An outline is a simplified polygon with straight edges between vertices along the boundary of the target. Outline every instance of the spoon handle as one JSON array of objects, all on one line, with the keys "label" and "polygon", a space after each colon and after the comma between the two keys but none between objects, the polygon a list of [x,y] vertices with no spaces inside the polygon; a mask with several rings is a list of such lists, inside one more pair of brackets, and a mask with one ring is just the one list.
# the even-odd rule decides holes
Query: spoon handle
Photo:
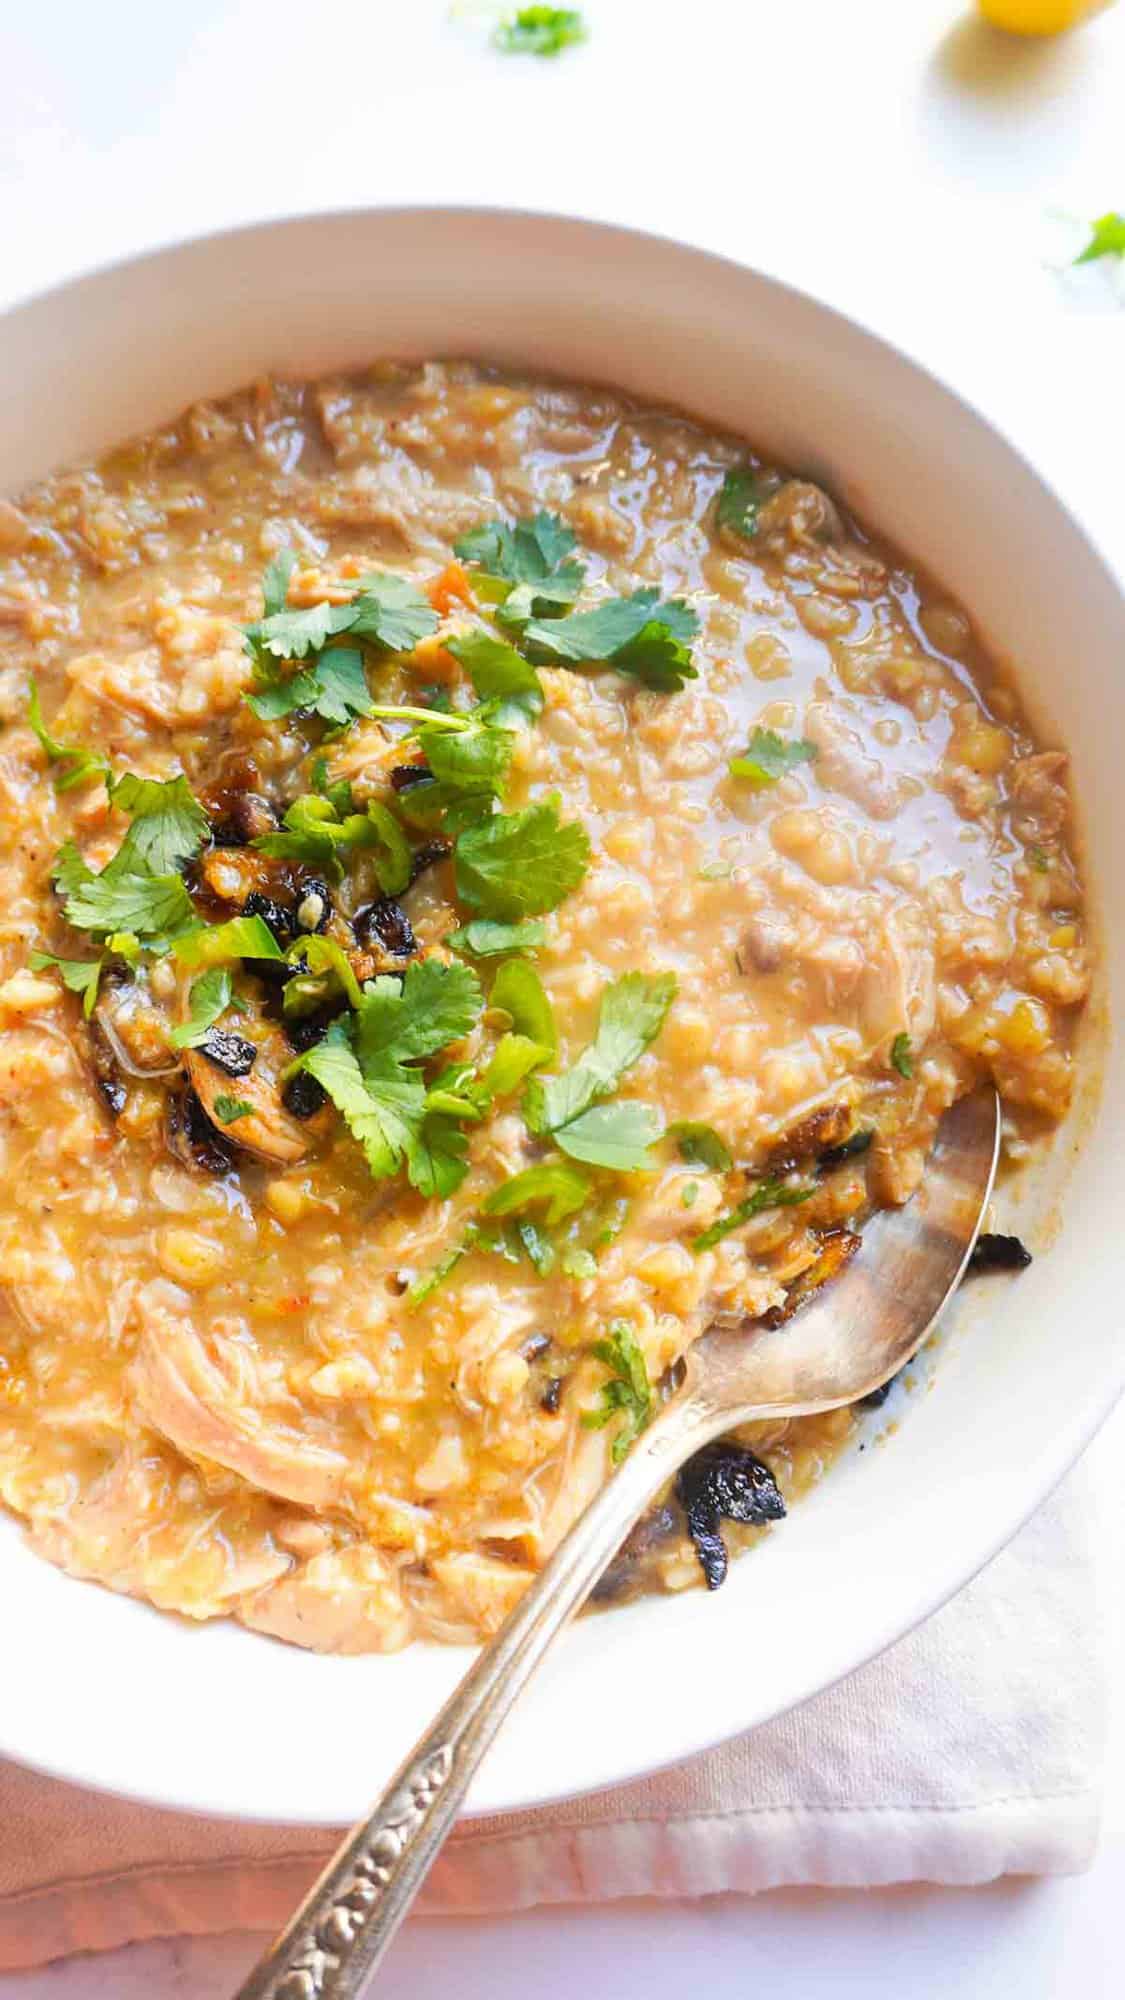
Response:
[{"label": "spoon handle", "polygon": [[490,1644],[484,1648],[434,1722],[395,1774],[373,1811],[349,1835],[292,1920],[238,1990],[235,2000],[355,2000],[363,1993],[415,1897],[459,1809],[472,1778],[507,1713],[560,1630],[583,1601],[649,1501],[688,1454],[721,1427],[709,1406],[685,1387],[669,1403],[574,1525]]}]

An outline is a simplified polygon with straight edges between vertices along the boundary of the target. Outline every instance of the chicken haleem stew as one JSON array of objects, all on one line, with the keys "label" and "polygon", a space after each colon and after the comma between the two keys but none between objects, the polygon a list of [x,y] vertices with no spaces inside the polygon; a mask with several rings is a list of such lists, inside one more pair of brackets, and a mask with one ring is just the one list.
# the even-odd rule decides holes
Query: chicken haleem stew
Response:
[{"label": "chicken haleem stew", "polygon": [[[871,1210],[911,1198],[943,1109],[985,1077],[1002,1093],[1012,1145],[1028,1145],[1067,1111],[1088,961],[1063,752],[1036,742],[1008,676],[984,655],[965,613],[812,485],[680,416],[606,393],[434,362],[310,384],[267,381],[0,505],[0,1281],[0,1497],[57,1564],[196,1619],[221,1615],[312,1648],[364,1651],[491,1632],[650,1417],[675,1360],[714,1320],[777,1324],[857,1251]],[[631,1542],[605,1590],[722,1581],[730,1540],[749,1541],[819,1474],[855,1420],[842,1412],[752,1429],[699,1455]]]}]

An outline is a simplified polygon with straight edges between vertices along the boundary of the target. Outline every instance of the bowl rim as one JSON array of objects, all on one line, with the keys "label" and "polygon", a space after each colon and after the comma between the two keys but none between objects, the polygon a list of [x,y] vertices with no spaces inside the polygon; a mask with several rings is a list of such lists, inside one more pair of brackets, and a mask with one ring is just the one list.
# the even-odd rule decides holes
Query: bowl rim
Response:
[{"label": "bowl rim", "polygon": [[[119,256],[76,267],[50,284],[18,294],[0,308],[0,340],[11,322],[52,307],[82,290],[188,254],[270,235],[349,223],[361,228],[382,222],[430,224],[456,217],[504,226],[531,221],[551,229],[589,233],[604,245],[645,246],[755,283],[868,344],[877,365],[904,368],[959,406],[1064,518],[1094,564],[1125,603],[1125,579],[1095,531],[1007,430],[949,376],[853,312],[845,312],[811,290],[738,258],[671,234],[573,210],[489,202],[358,203],[262,216],[254,220],[171,236]],[[1107,1350],[1105,1371],[1085,1378],[1062,1425],[1052,1427],[1036,1454],[1035,1474],[1009,1503],[992,1508],[987,1531],[970,1548],[921,1573],[911,1608],[871,1621],[861,1649],[827,1646],[828,1667],[797,1674],[787,1696],[756,1707],[750,1724],[725,1709],[708,1721],[700,1710],[678,1724],[674,1744],[638,1755],[602,1756],[596,1777],[585,1774],[572,1787],[523,1790],[516,1796],[469,1795],[466,1818],[544,1806],[668,1768],[794,1710],[857,1671],[928,1619],[988,1565],[1054,1490],[1090,1442],[1125,1390],[1125,1344],[1118,1360]],[[263,1823],[266,1817],[201,1789],[189,1799],[149,1778],[114,1776],[113,1759],[93,1749],[84,1765],[67,1756],[54,1760],[48,1742],[21,1748],[18,1730],[0,1713],[0,1755],[48,1776],[161,1807],[250,1823]],[[286,1824],[336,1825],[339,1817],[317,1812],[286,1815]]]}]

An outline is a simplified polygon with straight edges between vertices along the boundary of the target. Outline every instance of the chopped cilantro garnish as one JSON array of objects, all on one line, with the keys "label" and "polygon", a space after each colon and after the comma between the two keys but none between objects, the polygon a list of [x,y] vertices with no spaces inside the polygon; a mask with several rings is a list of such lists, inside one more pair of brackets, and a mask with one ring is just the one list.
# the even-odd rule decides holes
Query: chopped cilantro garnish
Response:
[{"label": "chopped cilantro garnish", "polygon": [[799,1205],[808,1200],[816,1190],[812,1188],[794,1187],[780,1180],[768,1179],[759,1183],[748,1197],[733,1210],[718,1218],[712,1225],[693,1240],[691,1247],[697,1254],[714,1246],[732,1232],[757,1215],[772,1208]]},{"label": "chopped cilantro garnish", "polygon": [[661,1120],[652,1107],[635,1100],[596,1104],[556,1130],[553,1136],[561,1150],[580,1161],[618,1171],[631,1171],[648,1165],[648,1151],[661,1134]]},{"label": "chopped cilantro garnish", "polygon": [[253,1114],[254,1106],[246,1100],[220,1092],[215,1098],[213,1104],[213,1114],[221,1125],[227,1126],[244,1117]]},{"label": "chopped cilantro garnish", "polygon": [[542,688],[535,667],[505,641],[483,631],[476,631],[449,639],[447,647],[469,675],[479,698],[486,706],[488,719],[497,727],[518,729],[538,715],[543,705]]},{"label": "chopped cilantro garnish", "polygon": [[732,776],[746,781],[755,789],[763,789],[776,784],[783,775],[800,764],[814,760],[818,754],[816,745],[804,738],[788,740],[773,730],[754,728],[746,752],[730,760],[728,768]]},{"label": "chopped cilantro garnish", "polygon": [[169,1041],[177,1048],[195,1047],[202,1042],[208,1032],[230,1005],[232,994],[231,974],[224,964],[214,964],[192,985],[189,997],[189,1018],[169,1034]]},{"label": "chopped cilantro garnish", "polygon": [[436,632],[440,621],[422,590],[411,580],[390,572],[381,571],[368,574],[361,579],[360,594],[353,602],[355,621],[347,628],[355,637],[393,652],[411,652],[420,641]]},{"label": "chopped cilantro garnish", "polygon": [[358,717],[370,716],[374,708],[369,693],[362,652],[351,646],[333,646],[320,653],[310,667],[286,677],[260,670],[245,700],[260,720],[273,721],[304,709],[317,714],[334,726],[345,726]]},{"label": "chopped cilantro garnish", "polygon": [[575,612],[563,618],[529,621],[524,636],[529,645],[549,657],[576,663],[605,663],[655,689],[672,692],[697,675],[688,644],[699,631],[699,616],[681,599],[661,600],[656,588],[644,588],[626,597],[607,599],[588,610]]},{"label": "chopped cilantro garnish", "polygon": [[246,649],[258,663],[267,655],[279,660],[302,660],[322,649],[330,638],[345,632],[391,651],[409,651],[438,628],[439,619],[417,584],[387,571],[370,574],[360,580],[357,595],[344,604],[319,603],[303,609],[288,609],[281,587],[286,593],[296,558],[286,551],[268,567],[264,581],[265,615],[245,629]]},{"label": "chopped cilantro garnish", "polygon": [[70,790],[90,777],[105,777],[109,768],[105,758],[81,745],[65,743],[51,733],[44,722],[37,683],[31,678],[29,687],[27,719],[51,766],[61,766],[53,775],[54,785],[59,792]]},{"label": "chopped cilantro garnish", "polygon": [[516,1175],[491,1192],[482,1204],[483,1212],[490,1215],[507,1216],[546,1203],[545,1221],[551,1228],[585,1206],[590,1190],[589,1178],[579,1169],[560,1160],[541,1163]]},{"label": "chopped cilantro garnish", "polygon": [[424,1195],[444,1198],[455,1190],[466,1173],[467,1141],[457,1119],[428,1106],[425,1080],[415,1064],[468,1033],[480,1010],[480,990],[474,974],[466,967],[427,960],[412,962],[401,985],[394,977],[382,976],[366,985],[354,1016],[334,1022],[325,1036],[290,1067],[290,1076],[305,1070],[321,1084],[364,1152],[373,1176],[386,1178],[405,1166],[412,1184]]},{"label": "chopped cilantro garnish", "polygon": [[533,3],[520,9],[515,15],[500,22],[493,33],[493,45],[505,53],[526,53],[544,57],[555,56],[565,48],[583,42],[586,37],[586,27],[580,10]]},{"label": "chopped cilantro garnish", "polygon": [[454,950],[479,958],[531,952],[547,941],[547,928],[540,920],[532,919],[519,923],[505,923],[484,919],[478,919],[445,935],[444,943]]},{"label": "chopped cilantro garnish", "polygon": [[893,1068],[906,1080],[913,1077],[913,1057],[910,1037],[904,1030],[895,1036],[891,1046],[890,1061]]},{"label": "chopped cilantro garnish", "polygon": [[679,1121],[667,1127],[667,1136],[675,1140],[680,1157],[686,1163],[704,1166],[718,1172],[726,1172],[732,1167],[732,1157],[725,1143],[717,1132],[709,1124],[691,1121]]},{"label": "chopped cilantro garnish", "polygon": [[241,959],[282,960],[283,954],[262,916],[239,916],[218,925],[197,927],[173,943],[173,953],[177,960],[189,969],[218,966]]},{"label": "chopped cilantro garnish", "polygon": [[1117,212],[1108,212],[1095,220],[1091,226],[1090,241],[1073,261],[1077,265],[1112,255],[1125,257],[1125,215]]},{"label": "chopped cilantro garnish", "polygon": [[457,892],[463,902],[478,915],[509,922],[553,910],[584,879],[591,848],[585,829],[577,822],[560,822],[557,797],[551,797],[512,815],[497,814],[460,833],[454,855]]},{"label": "chopped cilantro garnish", "polygon": [[127,932],[142,938],[177,930],[193,920],[194,911],[180,874],[154,874],[141,859],[128,854],[128,840],[99,874],[89,869],[72,841],[65,845],[56,860],[54,881],[63,898],[66,920],[76,928],[98,933]]},{"label": "chopped cilantro garnish", "polygon": [[513,1026],[517,1032],[554,1053],[559,1043],[550,1000],[537,973],[531,965],[521,960],[510,960],[499,969],[493,982],[489,997],[489,1008],[501,1009],[510,1016]]},{"label": "chopped cilantro garnish", "polygon": [[124,846],[116,860],[128,849],[130,860],[139,859],[157,876],[171,873],[199,852],[209,832],[209,819],[182,775],[161,782],[128,772],[117,778],[107,777],[107,788],[112,804],[131,818],[132,823]]},{"label": "chopped cilantro garnish", "polygon": [[653,1410],[653,1397],[644,1356],[627,1321],[614,1321],[607,1339],[594,1343],[591,1351],[607,1368],[611,1377],[601,1388],[601,1408],[583,1412],[582,1423],[586,1429],[601,1429],[620,1413],[624,1418],[613,1439],[611,1454],[613,1465],[619,1465],[635,1440],[651,1421]]},{"label": "chopped cilantro garnish", "polygon": [[69,990],[83,996],[83,1015],[89,1019],[96,1003],[103,962],[100,957],[93,960],[70,960],[40,951],[33,951],[28,962],[32,970],[54,969],[58,971],[65,987]]},{"label": "chopped cilantro garnish", "polygon": [[727,469],[716,502],[716,527],[743,539],[750,539],[756,534],[762,497],[758,477],[748,466],[737,466]]},{"label": "chopped cilantro garnish", "polygon": [[572,1122],[597,1101],[609,1095],[658,1034],[677,989],[673,974],[651,976],[633,971],[607,986],[602,996],[596,1039],[584,1050],[574,1067],[563,1075],[531,1083],[524,1099],[529,1126],[538,1134],[555,1133]]},{"label": "chopped cilantro garnish", "polygon": [[456,554],[463,560],[477,564],[484,574],[506,588],[499,592],[499,616],[510,625],[524,624],[532,616],[551,617],[575,602],[584,581],[585,569],[581,561],[572,557],[577,537],[557,516],[542,510],[533,517],[508,525],[498,521],[468,532],[454,544]]}]

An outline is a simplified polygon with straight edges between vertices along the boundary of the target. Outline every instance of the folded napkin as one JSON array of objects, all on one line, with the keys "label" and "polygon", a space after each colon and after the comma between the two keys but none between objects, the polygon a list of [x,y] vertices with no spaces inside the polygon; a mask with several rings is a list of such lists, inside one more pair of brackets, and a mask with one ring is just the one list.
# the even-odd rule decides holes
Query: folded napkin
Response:
[{"label": "folded napkin", "polygon": [[[446,1845],[419,1907],[428,1914],[494,1912],[544,1903],[642,1896],[689,1896],[799,1884],[858,1886],[909,1880],[969,1884],[1011,1873],[1074,1871],[1088,1862],[1096,1837],[1105,1731],[1092,1512],[1081,1467],[1008,1549],[949,1605],[877,1661],[792,1714],[664,1774],[539,1811],[463,1823]],[[331,1833],[251,1826],[177,1815],[82,1791],[0,1763],[0,1971],[161,1935],[277,1928],[298,1901],[335,1843]]]}]

